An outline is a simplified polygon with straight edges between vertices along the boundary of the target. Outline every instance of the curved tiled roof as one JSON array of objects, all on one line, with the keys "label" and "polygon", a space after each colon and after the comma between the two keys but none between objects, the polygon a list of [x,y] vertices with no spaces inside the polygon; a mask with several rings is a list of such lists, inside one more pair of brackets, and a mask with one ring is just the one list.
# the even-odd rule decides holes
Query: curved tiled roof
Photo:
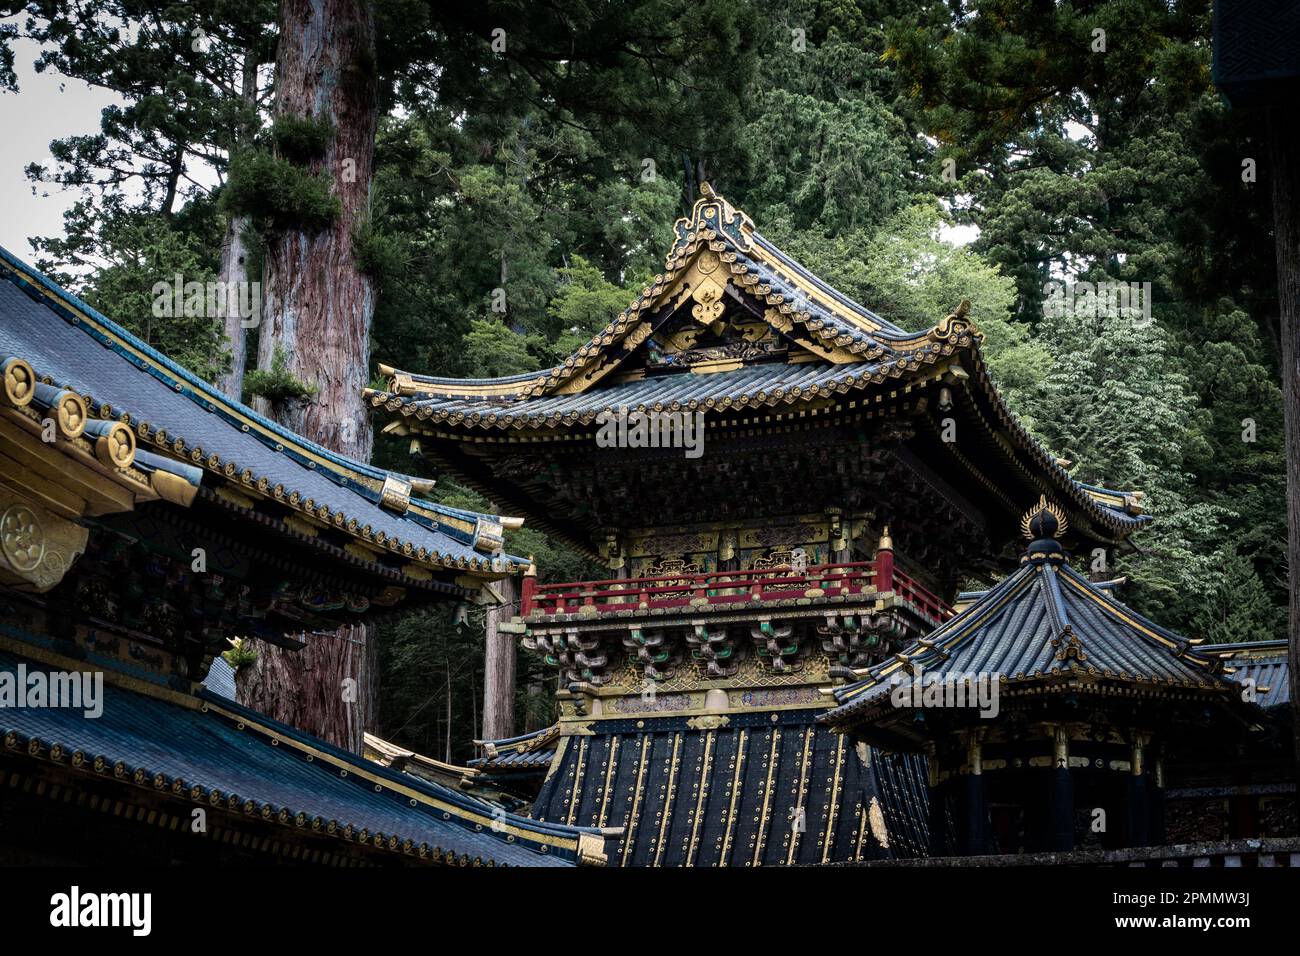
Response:
[{"label": "curved tiled roof", "polygon": [[[106,775],[186,804],[259,817],[291,829],[304,830],[380,853],[438,862],[483,865],[552,866],[574,863],[600,845],[601,838],[591,831],[528,820],[460,792],[399,773],[343,751],[214,694],[188,695],[167,691],[138,692],[105,677],[101,716],[88,720],[80,710],[54,707],[9,707],[0,711],[0,732],[6,749],[62,764],[91,776]],[[29,674],[55,665],[0,651],[0,672]]]},{"label": "curved tiled roof", "polygon": [[1290,700],[1288,641],[1284,639],[1208,645],[1200,645],[1198,652],[1207,656],[1217,657],[1225,661],[1225,672],[1240,684],[1252,682],[1256,703],[1265,710],[1289,704]]},{"label": "curved tiled roof", "polygon": [[833,691],[839,705],[823,718],[833,724],[879,705],[887,708],[893,682],[917,671],[940,678],[946,674],[960,676],[987,675],[1001,680],[1004,690],[1014,691],[1019,684],[1083,675],[1140,686],[1225,691],[1230,685],[1217,672],[1216,662],[1188,640],[1139,615],[1064,562],[1042,557],[1031,557],[1021,567],[930,634],[891,659],[868,670],[861,679]]},{"label": "curved tiled roof", "polygon": [[[699,411],[715,413],[752,408],[791,407],[834,396],[847,396],[891,380],[904,380],[956,352],[958,347],[939,339],[909,353],[871,362],[845,364],[817,361],[793,364],[774,362],[745,365],[729,371],[700,374],[684,371],[613,384],[583,392],[528,399],[507,396],[370,393],[372,404],[420,421],[486,431],[512,429],[543,429],[596,423],[598,416],[624,408],[630,411]],[[1071,501],[1121,535],[1150,522],[1151,516],[1140,513],[1135,492],[1108,489],[1076,482],[1007,409],[985,374],[977,349],[970,353],[980,382],[998,415],[997,429],[1005,429]]]},{"label": "curved tiled roof", "polygon": [[675,241],[666,258],[665,268],[622,313],[561,363],[551,369],[490,379],[456,379],[424,375],[388,368],[394,394],[462,395],[469,394],[515,398],[536,398],[553,393],[644,322],[649,313],[660,306],[701,249],[718,253],[732,281],[766,303],[822,347],[843,349],[845,355],[870,360],[896,356],[930,344],[933,330],[909,333],[879,317],[820,280],[753,230],[749,217],[706,188],[704,197],[695,204],[691,217],[678,220],[675,226]]},{"label": "curved tiled roof", "polygon": [[[453,434],[512,429],[540,430],[592,424],[601,413],[619,409],[723,413],[746,409],[782,409],[863,391],[895,381],[910,384],[925,380],[959,358],[970,372],[966,390],[978,395],[982,424],[1001,447],[1009,441],[1034,463],[1032,468],[1017,459],[1013,465],[1031,488],[1040,489],[1046,477],[1059,495],[1106,532],[1105,540],[1119,540],[1151,519],[1140,511],[1141,494],[1080,484],[1029,432],[1005,404],[989,376],[979,346],[980,336],[960,309],[929,330],[907,333],[827,285],[757,232],[745,214],[707,189],[689,218],[678,220],[665,268],[628,308],[562,363],[551,369],[490,379],[452,379],[383,368],[391,380],[387,389],[366,391],[372,404],[411,420],[446,426]],[[648,332],[651,315],[667,303],[676,308],[693,264],[706,252],[717,255],[719,275],[757,300],[767,320],[810,353],[795,362],[755,360],[723,372],[715,368],[628,369],[624,363]],[[624,370],[642,378],[618,380]]]},{"label": "curved tiled roof", "polygon": [[474,545],[486,538],[498,540],[502,518],[455,509],[414,498],[403,514],[381,506],[385,482],[390,477],[410,485],[406,478],[329,451],[228,398],[0,248],[0,314],[0,356],[26,359],[41,379],[84,395],[93,416],[130,423],[141,444],[148,443],[166,460],[183,459],[215,478],[277,500],[289,507],[334,526],[371,545],[422,564],[500,574],[527,566],[523,559],[482,552]]},{"label": "curved tiled roof", "polygon": [[533,817],[610,829],[605,853],[611,866],[726,867],[817,865],[925,855],[929,844],[929,820],[924,759],[912,754],[889,754],[855,745],[848,737],[816,722],[820,706],[729,712],[716,727],[700,727],[692,717],[661,715],[596,720],[579,735],[561,737],[562,746],[533,807]]},{"label": "curved tiled roof", "polygon": [[510,738],[495,740],[475,741],[482,750],[482,755],[469,761],[471,767],[487,770],[534,770],[548,767],[555,755],[560,735],[558,725],[554,724],[532,732]]}]

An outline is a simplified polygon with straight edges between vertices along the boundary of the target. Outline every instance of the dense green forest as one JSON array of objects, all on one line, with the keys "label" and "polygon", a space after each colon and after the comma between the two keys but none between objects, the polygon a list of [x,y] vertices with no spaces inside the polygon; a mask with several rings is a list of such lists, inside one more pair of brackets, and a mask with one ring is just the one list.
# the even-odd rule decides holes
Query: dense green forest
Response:
[{"label": "dense green forest", "polygon": [[[500,375],[553,365],[623,308],[661,265],[674,219],[685,212],[703,179],[752,217],[758,229],[839,289],[905,328],[928,327],[967,298],[999,384],[1024,423],[1084,481],[1142,490],[1157,520],[1132,553],[1109,558],[1130,580],[1125,599],[1166,625],[1213,642],[1285,636],[1285,473],[1268,188],[1253,175],[1258,149],[1245,122],[1224,105],[1210,82],[1210,0],[998,1],[970,5],[936,0],[575,0],[558,5],[490,1],[454,14],[414,0],[376,0],[379,118],[369,219],[354,238],[377,292],[370,362],[446,375]],[[272,159],[311,134],[269,122],[269,64],[275,57],[275,3],[239,0],[170,4],[119,1],[70,5],[36,2],[6,27],[40,42],[41,67],[114,91],[121,99],[98,128],[53,144],[54,162],[28,167],[34,182],[77,192],[62,234],[34,240],[39,265],[150,342],[207,377],[223,374],[231,360],[218,324],[199,318],[159,323],[149,312],[152,284],[177,272],[201,281],[216,274],[230,217],[244,216],[254,261],[275,211],[248,200],[249,183],[283,175]],[[465,760],[480,719],[483,659],[481,612],[457,626],[449,613],[406,619],[382,632],[378,730],[422,752]],[[1045,307],[1047,282],[1150,282],[1151,309],[1104,316]],[[536,555],[544,579],[586,576],[584,560],[525,528],[508,542],[513,553]],[[551,696],[536,662],[521,654],[520,711],[531,727],[546,719]],[[313,200],[312,183],[285,174],[274,194],[299,212]],[[376,436],[375,462],[414,471],[405,442]],[[488,505],[440,475],[439,493],[457,505]],[[271,369],[244,380],[250,398],[277,384]],[[505,289],[505,311],[493,310],[495,289]]]}]

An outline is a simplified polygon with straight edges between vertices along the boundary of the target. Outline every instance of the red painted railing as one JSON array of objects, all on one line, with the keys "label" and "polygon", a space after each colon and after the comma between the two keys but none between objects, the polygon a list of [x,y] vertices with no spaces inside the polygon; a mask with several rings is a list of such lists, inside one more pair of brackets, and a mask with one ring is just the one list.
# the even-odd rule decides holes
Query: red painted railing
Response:
[{"label": "red painted railing", "polygon": [[952,616],[951,607],[892,565],[892,553],[881,551],[876,561],[820,565],[798,571],[782,568],[768,570],[730,571],[538,585],[533,577],[524,578],[520,613],[526,617],[535,612],[547,615],[580,612],[582,607],[594,607],[599,615],[621,610],[686,608],[702,605],[712,606],[803,597],[808,590],[819,589],[826,595],[854,595],[893,591],[920,614],[937,624]]}]

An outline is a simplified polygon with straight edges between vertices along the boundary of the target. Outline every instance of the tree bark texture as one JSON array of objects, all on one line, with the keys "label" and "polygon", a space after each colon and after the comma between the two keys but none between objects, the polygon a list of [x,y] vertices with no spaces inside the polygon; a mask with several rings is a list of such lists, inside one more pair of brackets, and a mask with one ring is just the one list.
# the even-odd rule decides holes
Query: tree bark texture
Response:
[{"label": "tree bark texture", "polygon": [[1292,106],[1271,108],[1268,128],[1278,282],[1281,353],[1280,359],[1286,435],[1289,599],[1289,668],[1290,702],[1296,751],[1296,770],[1300,776],[1300,364],[1300,195],[1300,132],[1297,128],[1300,111]]},{"label": "tree bark texture", "polygon": [[[241,400],[247,349],[245,317],[239,314],[240,297],[228,297],[222,317],[223,331],[229,344],[231,355],[231,368],[214,383],[219,390],[236,401]],[[247,259],[250,251],[244,237],[249,222],[246,217],[230,216],[223,241],[218,279],[230,290],[232,282],[248,282]],[[241,97],[250,109],[256,109],[257,89],[257,53],[251,48],[245,55],[241,79]],[[244,130],[236,145],[243,143],[252,130]],[[260,323],[260,303],[255,318]]]},{"label": "tree bark texture", "polygon": [[310,167],[327,175],[342,207],[339,216],[321,233],[287,230],[268,245],[263,290],[265,299],[258,351],[258,368],[271,369],[277,348],[283,351],[289,372],[318,389],[312,398],[275,411],[277,420],[330,449],[363,460],[371,453],[372,431],[362,392],[368,381],[368,342],[375,304],[374,285],[358,266],[352,237],[368,217],[377,116],[374,12],[362,0],[284,0],[281,5],[281,28],[276,67],[276,114],[327,122],[333,129],[324,155]]},{"label": "tree bark texture", "polygon": [[282,649],[259,641],[249,642],[257,648],[257,659],[236,674],[236,699],[241,703],[353,753],[362,754],[367,723],[372,711],[368,685],[371,642],[365,625],[356,625],[337,632],[305,635],[306,646],[298,651]]},{"label": "tree bark texture", "polygon": [[[242,395],[246,349],[246,329],[243,316],[239,314],[239,296],[228,296],[221,318],[224,332],[231,354],[231,367],[226,373],[220,376],[214,384],[223,394],[238,402]],[[247,218],[231,216],[223,241],[219,275],[217,279],[231,289],[231,282],[248,282],[245,267],[249,250],[244,240],[243,232],[248,222]]]},{"label": "tree bark texture", "polygon": [[504,604],[487,609],[486,616],[485,674],[483,709],[482,739],[488,740],[508,738],[515,735],[516,645],[514,634],[499,632],[499,624],[510,621],[516,612],[519,588],[516,578],[506,578],[497,584],[504,597]]},{"label": "tree bark texture", "polygon": [[[262,408],[282,424],[333,451],[365,461],[371,454],[372,432],[361,392],[368,380],[368,344],[375,303],[374,285],[358,266],[351,239],[368,216],[377,112],[374,18],[370,5],[360,0],[283,0],[280,6],[280,35],[276,65],[276,114],[328,123],[331,131],[326,151],[310,168],[328,175],[341,212],[324,231],[288,230],[267,245],[263,279],[263,315],[258,344],[258,368],[271,370],[277,350],[282,352],[290,374],[317,387],[312,398],[285,408]],[[258,657],[241,683],[239,702],[359,754],[374,694],[367,662],[373,660],[366,626],[353,626],[334,634],[307,634],[305,649],[295,652],[260,643]]]}]

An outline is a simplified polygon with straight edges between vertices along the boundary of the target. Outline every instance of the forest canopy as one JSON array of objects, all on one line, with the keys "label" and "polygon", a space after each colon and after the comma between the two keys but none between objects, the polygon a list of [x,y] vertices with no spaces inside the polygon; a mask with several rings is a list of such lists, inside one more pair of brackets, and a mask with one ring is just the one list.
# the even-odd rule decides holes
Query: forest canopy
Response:
[{"label": "forest canopy", "polygon": [[[368,216],[352,233],[357,259],[375,289],[368,376],[382,363],[448,376],[497,376],[552,366],[612,319],[662,265],[673,227],[705,181],[751,216],[760,231],[826,281],[907,330],[931,326],[967,298],[997,383],[1023,423],[1084,482],[1142,490],[1155,521],[1106,571],[1129,578],[1124,599],[1168,627],[1213,642],[1285,636],[1285,476],[1274,268],[1267,192],[1249,171],[1255,148],[1244,120],[1226,107],[1210,82],[1210,0],[955,4],[944,0],[574,0],[563,4],[374,2],[378,118]],[[218,321],[158,321],[148,307],[154,282],[178,272],[201,281],[217,275],[232,220],[248,243],[251,275],[282,220],[332,222],[338,211],[306,170],[330,131],[276,121],[271,111],[277,4],[252,0],[37,2],[2,22],[1,41],[35,40],[39,67],[115,94],[99,126],[56,142],[26,169],[33,184],[74,194],[61,234],[32,238],[38,266],[164,352],[211,379],[244,361],[254,393],[266,395],[277,369],[257,367],[258,348],[233,353]],[[481,611],[457,625],[450,610],[391,624],[381,633],[378,730],[419,751],[464,761],[480,720],[483,660]],[[1144,305],[1113,314],[1051,307],[1052,290],[1067,283],[1129,283],[1149,290]],[[595,573],[583,558],[527,528],[507,542],[513,554],[534,554],[544,580],[578,579]],[[520,731],[548,720],[551,698],[538,663],[520,656]],[[404,472],[413,470],[405,442],[377,436],[374,462]],[[456,506],[490,509],[490,504],[442,475],[437,493]],[[14,47],[6,46],[0,83],[15,90]]]}]

